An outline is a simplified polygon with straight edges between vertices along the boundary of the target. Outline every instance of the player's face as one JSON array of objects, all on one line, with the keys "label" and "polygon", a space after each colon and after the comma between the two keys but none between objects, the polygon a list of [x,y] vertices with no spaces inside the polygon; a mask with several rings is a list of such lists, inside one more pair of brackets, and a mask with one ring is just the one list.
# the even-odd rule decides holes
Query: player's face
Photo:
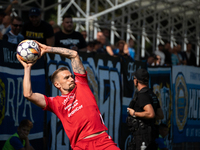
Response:
[{"label": "player's face", "polygon": [[66,70],[65,70],[63,71],[62,71],[57,74],[58,78],[56,80],[57,85],[59,85],[56,87],[60,89],[58,90],[60,90],[62,94],[66,94],[72,91],[75,87],[75,81],[73,76],[70,71]]},{"label": "player's face", "polygon": [[31,130],[30,127],[24,126],[26,127],[18,127],[18,132],[20,139],[24,139],[27,138],[30,131]]},{"label": "player's face", "polygon": [[73,23],[72,18],[66,18],[64,19],[62,24],[65,31],[67,32],[71,32],[73,29]]}]

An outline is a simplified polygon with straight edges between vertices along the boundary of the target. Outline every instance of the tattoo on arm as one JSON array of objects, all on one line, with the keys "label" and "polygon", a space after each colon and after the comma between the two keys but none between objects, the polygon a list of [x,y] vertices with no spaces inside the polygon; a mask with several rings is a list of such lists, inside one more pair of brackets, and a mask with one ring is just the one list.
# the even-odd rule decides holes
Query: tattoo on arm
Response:
[{"label": "tattoo on arm", "polygon": [[74,72],[78,73],[83,74],[85,73],[85,69],[79,56],[76,51],[64,48],[58,47],[52,47],[49,51],[56,54],[59,54],[69,59],[71,59],[71,61],[72,67]]},{"label": "tattoo on arm", "polygon": [[71,63],[72,65],[73,71],[77,73],[84,74],[85,73],[85,69],[82,63],[82,62],[79,57],[77,58],[75,58],[71,59]]},{"label": "tattoo on arm", "polygon": [[72,58],[70,57],[73,56],[73,52],[72,51],[65,48],[57,47],[53,47],[50,49],[50,53],[51,52],[58,54],[63,55],[68,58]]}]

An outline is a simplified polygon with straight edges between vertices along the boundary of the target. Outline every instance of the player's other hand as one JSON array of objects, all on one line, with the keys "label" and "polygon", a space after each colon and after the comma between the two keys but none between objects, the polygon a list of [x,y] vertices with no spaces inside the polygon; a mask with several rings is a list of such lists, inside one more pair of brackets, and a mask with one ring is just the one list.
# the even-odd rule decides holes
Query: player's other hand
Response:
[{"label": "player's other hand", "polygon": [[48,46],[44,44],[39,43],[38,41],[34,40],[38,45],[40,49],[40,54],[39,58],[40,58],[46,53],[47,49]]}]

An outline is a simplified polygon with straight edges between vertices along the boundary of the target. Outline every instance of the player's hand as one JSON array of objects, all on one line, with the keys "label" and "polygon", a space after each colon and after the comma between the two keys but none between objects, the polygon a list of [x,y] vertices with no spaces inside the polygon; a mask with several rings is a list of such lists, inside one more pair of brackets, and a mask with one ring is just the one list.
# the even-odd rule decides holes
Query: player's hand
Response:
[{"label": "player's hand", "polygon": [[22,60],[21,60],[19,55],[17,53],[16,56],[20,63],[25,67],[29,67],[33,66],[36,62],[37,61],[31,62],[25,62]]},{"label": "player's hand", "polygon": [[40,49],[40,54],[39,58],[41,58],[46,52],[48,46],[40,43],[38,41],[34,40],[38,45]]}]

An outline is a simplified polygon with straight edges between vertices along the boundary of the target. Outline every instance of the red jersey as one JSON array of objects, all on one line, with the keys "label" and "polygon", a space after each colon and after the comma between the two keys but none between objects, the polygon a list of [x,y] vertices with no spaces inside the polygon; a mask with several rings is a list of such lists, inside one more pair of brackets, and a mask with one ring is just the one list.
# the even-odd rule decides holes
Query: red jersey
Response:
[{"label": "red jersey", "polygon": [[76,85],[74,89],[69,93],[67,95],[63,95],[54,97],[46,97],[45,95],[46,106],[44,109],[52,112],[56,114],[56,115],[61,121],[63,125],[65,131],[70,141],[71,147],[73,148],[77,141],[78,141],[89,135],[102,131],[107,130],[106,126],[104,124],[98,107],[94,96],[89,87],[87,77],[87,72],[86,74],[82,74],[74,73],[75,75],[75,81]]}]

